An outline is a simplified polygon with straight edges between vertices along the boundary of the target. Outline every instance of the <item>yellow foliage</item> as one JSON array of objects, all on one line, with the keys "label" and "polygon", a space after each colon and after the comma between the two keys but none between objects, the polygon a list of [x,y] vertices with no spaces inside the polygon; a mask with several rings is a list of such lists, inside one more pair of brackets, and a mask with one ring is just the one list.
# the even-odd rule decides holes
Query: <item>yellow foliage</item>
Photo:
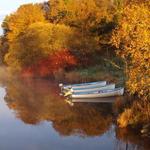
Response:
[{"label": "yellow foliage", "polygon": [[102,18],[107,16],[108,14],[108,8],[109,4],[107,3],[110,3],[109,0],[69,0],[68,1],[62,0],[56,1],[58,0],[53,0],[49,1],[51,7],[49,15],[50,22],[51,21],[55,23],[64,23],[71,26],[76,27],[82,30],[87,31],[97,23],[99,23]]},{"label": "yellow foliage", "polygon": [[140,96],[144,96],[147,100],[149,93],[150,95],[150,29],[150,7],[148,7],[147,3],[143,4],[135,4],[129,5],[123,9],[122,17],[119,23],[119,27],[114,31],[112,38],[112,43],[119,49],[118,54],[120,56],[124,59],[126,66],[126,71],[128,82],[127,80],[127,85],[128,89],[132,94],[136,93]]},{"label": "yellow foliage", "polygon": [[125,110],[119,117],[117,121],[119,123],[119,127],[123,128],[128,126],[129,124],[129,122],[132,117],[131,115],[132,113],[131,109],[125,109]]},{"label": "yellow foliage", "polygon": [[6,54],[5,59],[6,63],[13,68],[25,66],[31,66],[31,65],[36,63],[43,58],[50,56],[48,55],[55,52],[57,52],[56,51],[68,48],[68,44],[69,38],[73,35],[73,31],[68,27],[64,25],[56,25],[48,23],[39,22],[37,23],[31,24],[26,31],[26,32],[21,35],[15,40],[10,45],[9,52]]},{"label": "yellow foliage", "polygon": [[134,101],[131,107],[124,110],[124,112],[118,117],[117,121],[119,125],[121,128],[126,127],[130,125],[132,126],[144,124],[149,122],[150,118],[150,105],[149,100],[140,99],[135,101]]},{"label": "yellow foliage", "polygon": [[6,17],[3,23],[3,26],[4,30],[9,31],[7,35],[7,37],[10,42],[12,41],[23,32],[27,29],[27,27],[33,23],[38,22],[44,22],[45,20],[44,13],[40,6],[37,4],[25,4],[27,5],[23,5],[19,7],[17,11],[11,14],[11,15]]}]

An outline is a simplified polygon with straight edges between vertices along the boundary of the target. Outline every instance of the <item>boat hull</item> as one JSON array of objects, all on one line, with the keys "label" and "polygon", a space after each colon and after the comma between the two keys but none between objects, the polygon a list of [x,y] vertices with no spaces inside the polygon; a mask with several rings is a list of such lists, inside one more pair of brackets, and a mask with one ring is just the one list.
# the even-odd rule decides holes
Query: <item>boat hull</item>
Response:
[{"label": "boat hull", "polygon": [[92,88],[86,88],[78,89],[72,88],[73,93],[77,93],[88,92],[96,92],[96,91],[109,89],[112,90],[110,89],[115,89],[115,84],[107,84],[109,85],[101,86],[96,87],[96,86]]},{"label": "boat hull", "polygon": [[67,96],[73,94],[84,94],[85,92],[85,94],[93,92],[97,92],[101,90],[110,90],[115,89],[115,84],[110,84],[108,85],[102,86],[90,88],[77,89],[73,89],[73,88],[65,92],[64,96]]},{"label": "boat hull", "polygon": [[80,88],[78,89],[82,88],[80,89],[85,88],[89,88],[87,87],[91,88],[89,87],[101,86],[105,86],[106,85],[106,81],[101,81],[97,82],[93,82],[78,84],[67,85],[65,86],[66,85],[60,86],[64,89],[68,89],[72,88],[76,89]]},{"label": "boat hull", "polygon": [[72,93],[71,98],[95,98],[108,97],[119,96],[123,95],[124,91],[124,88],[116,88],[118,89],[110,90],[106,90],[98,92],[94,92],[89,94],[90,93],[84,94],[73,94]]}]

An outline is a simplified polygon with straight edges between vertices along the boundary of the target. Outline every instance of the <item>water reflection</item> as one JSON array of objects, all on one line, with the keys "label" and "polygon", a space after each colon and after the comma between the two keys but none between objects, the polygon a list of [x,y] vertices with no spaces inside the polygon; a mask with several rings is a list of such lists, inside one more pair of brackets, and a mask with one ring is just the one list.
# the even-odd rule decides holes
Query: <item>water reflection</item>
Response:
[{"label": "water reflection", "polygon": [[59,92],[56,84],[49,83],[48,81],[44,81],[38,80],[35,81],[31,80],[26,81],[18,81],[14,83],[12,81],[8,84],[6,89],[7,93],[5,97],[5,101],[7,102],[8,107],[14,110],[16,114],[17,118],[21,119],[24,123],[31,124],[37,124],[43,121],[50,121],[53,123],[53,127],[62,135],[69,135],[76,134],[84,136],[95,136],[100,135],[106,132],[110,127],[112,123],[111,104],[92,105],[86,104],[77,104],[73,107],[71,107],[59,96]]},{"label": "water reflection", "polygon": [[[6,140],[3,140],[3,137],[0,133],[0,149],[2,144],[6,146],[8,144],[3,144],[14,134],[19,134],[15,136],[21,137],[24,139],[28,138],[30,140],[23,140],[23,141],[22,144],[18,145],[18,140],[13,140],[13,147],[15,147],[10,150],[17,150],[16,145],[21,147],[22,150],[26,149],[28,147],[25,145],[33,146],[37,146],[47,150],[51,146],[56,147],[53,149],[58,149],[57,146],[62,149],[72,149],[73,146],[75,150],[76,149],[82,149],[83,147],[90,150],[101,149],[105,150],[109,149],[122,150],[146,150],[150,149],[149,144],[150,140],[142,138],[133,131],[122,129],[117,128],[115,124],[115,117],[118,112],[115,105],[110,104],[112,103],[101,104],[95,103],[97,104],[76,103],[72,108],[65,102],[63,98],[59,96],[59,90],[56,84],[51,82],[47,80],[38,80],[40,79],[32,80],[12,80],[8,82],[3,83],[5,86],[5,94],[2,90],[3,96],[5,95],[4,100],[8,107],[2,109],[8,109],[13,111],[17,120],[21,120],[24,124],[12,125],[17,121],[13,118],[8,118],[10,124],[7,124],[7,128],[5,126],[5,121],[1,118],[0,117],[1,124],[0,125],[1,129],[0,130],[2,133],[3,129],[9,129],[10,134],[6,134]],[[75,142],[72,146],[66,147],[69,141],[78,141],[79,145]],[[36,128],[27,128],[28,125],[34,126]],[[0,108],[6,105],[2,101]],[[66,143],[61,137],[67,137]],[[41,128],[41,133],[39,134],[38,128]],[[49,143],[49,136],[53,142]],[[55,131],[61,136],[57,137]],[[44,128],[40,125],[44,122]],[[95,148],[89,146],[94,144]],[[15,126],[13,127],[14,133],[12,130],[11,126]],[[62,144],[57,144],[56,140],[57,141]],[[84,141],[80,140],[82,139],[87,139]],[[40,136],[37,139],[36,135]],[[60,146],[65,144],[65,147]],[[47,144],[46,148],[43,147]],[[47,135],[47,138],[43,138],[46,136]],[[35,143],[30,143],[34,141],[33,138]],[[9,150],[10,148],[5,149]],[[18,138],[19,140],[22,138]],[[47,133],[50,135],[45,134]]]},{"label": "water reflection", "polygon": [[139,135],[136,131],[136,130],[134,131],[130,129],[124,129],[116,128],[116,137],[118,140],[118,149],[123,149],[123,147],[126,147],[126,150],[149,150],[150,148],[150,139],[148,138],[144,138]]}]

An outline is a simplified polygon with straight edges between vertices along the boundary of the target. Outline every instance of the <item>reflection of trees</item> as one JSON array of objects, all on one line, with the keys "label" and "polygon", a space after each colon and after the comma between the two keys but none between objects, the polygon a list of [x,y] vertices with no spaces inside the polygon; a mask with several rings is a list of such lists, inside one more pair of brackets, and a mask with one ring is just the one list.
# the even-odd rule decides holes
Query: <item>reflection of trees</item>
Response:
[{"label": "reflection of trees", "polygon": [[84,105],[78,105],[73,108],[72,107],[71,113],[72,113],[70,118],[65,119],[55,122],[54,123],[54,128],[61,133],[61,134],[66,135],[72,134],[79,133],[82,135],[86,135],[91,136],[103,134],[105,132],[106,132],[111,124],[112,120],[111,116],[105,115],[101,113],[99,109],[93,106],[93,107],[90,105],[82,106]]},{"label": "reflection of trees", "polygon": [[118,147],[126,147],[126,150],[134,150],[132,149],[139,150],[149,150],[149,147],[150,139],[142,137],[136,133],[137,132],[129,129],[124,129],[116,128],[116,137],[118,140]]},{"label": "reflection of trees", "polygon": [[16,116],[24,122],[28,124],[36,124],[44,120],[53,122],[53,127],[62,135],[79,134],[85,136],[94,136],[102,134],[107,131],[112,123],[111,105],[107,104],[100,105],[88,104],[77,104],[73,107],[71,107],[67,104],[66,104],[62,98],[58,96],[58,91],[56,85],[48,82],[48,81],[35,80],[35,81],[31,80],[27,81],[19,81],[9,82],[6,89],[7,93],[5,100],[7,103],[8,107],[16,111]]}]

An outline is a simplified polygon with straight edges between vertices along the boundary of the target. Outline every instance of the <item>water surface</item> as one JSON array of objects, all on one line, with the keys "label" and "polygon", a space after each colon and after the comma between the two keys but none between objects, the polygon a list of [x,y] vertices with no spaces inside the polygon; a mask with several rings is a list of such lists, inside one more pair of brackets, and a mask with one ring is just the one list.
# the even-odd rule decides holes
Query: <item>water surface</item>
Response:
[{"label": "water surface", "polygon": [[150,149],[149,143],[149,139],[141,139],[138,135],[133,132],[130,132],[124,129],[125,130],[118,129],[115,122],[116,111],[113,104],[107,103],[94,104],[86,103],[77,103],[72,107],[65,102],[63,98],[59,96],[59,90],[56,84],[51,82],[47,80],[14,80],[1,84],[0,89],[0,150],[50,150],[48,149],[57,150],[116,150],[146,150]]}]

